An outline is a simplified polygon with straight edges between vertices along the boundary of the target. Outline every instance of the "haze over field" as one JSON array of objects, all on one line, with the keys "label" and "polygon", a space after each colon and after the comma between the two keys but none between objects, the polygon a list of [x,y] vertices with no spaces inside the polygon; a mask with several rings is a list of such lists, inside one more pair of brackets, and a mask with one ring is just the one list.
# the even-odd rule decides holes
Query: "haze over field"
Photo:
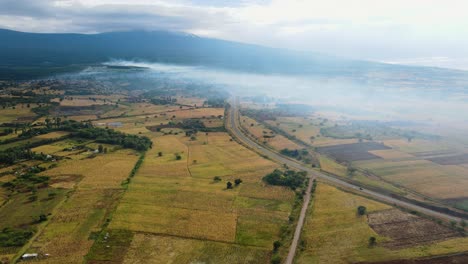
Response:
[{"label": "haze over field", "polygon": [[468,23],[465,0],[65,0],[0,0],[0,264],[29,263],[95,264],[99,263],[202,264],[387,264],[468,263]]},{"label": "haze over field", "polygon": [[[122,78],[122,74],[131,79],[144,79],[155,80],[154,84],[148,84],[148,88],[157,88],[160,80],[168,80],[174,83],[182,81],[187,84],[196,83],[218,87],[235,95],[250,96],[263,96],[276,98],[283,101],[313,105],[323,111],[335,111],[345,114],[350,114],[369,119],[379,119],[388,121],[403,120],[421,121],[433,123],[453,123],[459,121],[467,121],[465,113],[468,109],[467,98],[460,89],[450,89],[444,86],[438,87],[434,86],[429,89],[421,88],[427,85],[423,82],[406,82],[395,76],[393,81],[379,81],[370,76],[365,79],[361,78],[333,76],[314,76],[304,75],[296,76],[273,74],[259,74],[210,68],[201,66],[186,66],[136,61],[113,60],[102,64],[108,66],[142,67],[136,70],[121,69],[117,70],[103,67],[91,67],[79,73],[78,76],[95,76],[99,78]],[[437,112],[432,112],[428,116],[428,109],[437,109]]]}]

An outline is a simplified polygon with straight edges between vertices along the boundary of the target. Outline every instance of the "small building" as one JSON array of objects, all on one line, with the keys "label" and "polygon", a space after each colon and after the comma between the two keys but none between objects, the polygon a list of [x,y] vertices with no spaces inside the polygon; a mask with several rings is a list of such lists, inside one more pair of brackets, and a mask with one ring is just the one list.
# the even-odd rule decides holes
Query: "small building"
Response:
[{"label": "small building", "polygon": [[26,253],[22,255],[21,258],[22,259],[31,259],[36,258],[38,257],[38,253]]},{"label": "small building", "polygon": [[111,122],[107,124],[108,126],[113,127],[122,127],[122,123],[120,122]]}]

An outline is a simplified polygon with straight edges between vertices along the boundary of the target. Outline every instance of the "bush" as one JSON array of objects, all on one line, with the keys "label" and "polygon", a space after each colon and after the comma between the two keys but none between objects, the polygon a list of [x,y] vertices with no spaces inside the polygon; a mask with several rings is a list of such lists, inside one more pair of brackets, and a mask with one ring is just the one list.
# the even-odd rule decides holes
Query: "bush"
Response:
[{"label": "bush", "polygon": [[28,197],[28,201],[33,202],[37,200],[38,198],[38,196],[36,195],[32,195]]},{"label": "bush", "polygon": [[464,228],[465,228],[467,224],[466,223],[463,219],[460,221],[460,226]]},{"label": "bush", "polygon": [[234,181],[236,186],[238,186],[241,182],[242,184],[242,180],[241,179],[237,179]]},{"label": "bush", "polygon": [[32,231],[28,230],[6,228],[5,228],[0,232],[0,246],[3,247],[17,247],[22,246],[27,243],[28,239],[32,237],[33,233]]},{"label": "bush", "polygon": [[[3,187],[12,190],[20,192],[24,192],[33,191],[36,187],[37,186],[44,186],[48,185],[49,177],[45,176],[37,176],[34,174],[30,173],[26,173],[26,174],[21,175],[10,181],[2,184]],[[33,196],[29,197],[29,201],[34,201],[38,198],[33,198],[34,194]]]},{"label": "bush", "polygon": [[274,264],[281,264],[282,260],[280,256],[278,255],[274,255],[271,259],[271,263]]},{"label": "bush", "polygon": [[366,214],[367,210],[365,206],[358,206],[357,209],[358,214],[361,215],[361,216]]},{"label": "bush", "polygon": [[275,169],[272,173],[268,174],[264,177],[263,178],[264,181],[271,185],[287,186],[294,190],[299,187],[303,186],[307,173],[303,171],[301,172],[296,172],[291,170],[287,170],[284,172],[280,171],[282,170]]},{"label": "bush", "polygon": [[222,180],[219,176],[215,176],[213,179],[214,182],[218,182]]},{"label": "bush", "polygon": [[145,151],[152,147],[152,142],[149,138],[132,135],[125,134],[121,132],[110,129],[94,128],[86,128],[72,133],[73,136],[88,139],[95,139],[99,143],[119,145],[125,148],[129,148],[134,149],[138,151]]},{"label": "bush", "polygon": [[273,252],[277,252],[280,247],[281,247],[282,243],[279,241],[275,241],[273,244]]},{"label": "bush", "polygon": [[41,214],[38,219],[39,224],[41,222],[47,221],[47,216],[45,214]]}]

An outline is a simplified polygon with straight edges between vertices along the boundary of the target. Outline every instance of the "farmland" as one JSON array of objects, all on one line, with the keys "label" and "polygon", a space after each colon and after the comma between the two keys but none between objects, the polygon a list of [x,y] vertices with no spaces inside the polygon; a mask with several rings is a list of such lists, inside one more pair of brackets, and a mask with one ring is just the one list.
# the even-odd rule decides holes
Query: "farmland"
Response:
[{"label": "farmland", "polygon": [[[344,118],[339,116],[311,113],[301,116],[285,113],[275,116],[275,104],[267,107],[243,111],[259,120],[249,119],[244,128],[256,137],[259,142],[266,141],[268,147],[280,150],[270,143],[271,139],[266,140],[262,139],[262,133],[268,135],[272,129],[279,135],[290,138],[292,143],[302,142],[302,147],[290,145],[290,149],[303,149],[305,143],[308,152],[316,156],[320,162],[320,167],[323,172],[343,178],[360,186],[400,195],[426,203],[443,207],[454,207],[459,209],[466,210],[467,176],[466,166],[467,162],[466,145],[457,143],[456,139],[428,133],[424,130],[419,131],[417,126],[413,128],[393,126],[391,122],[385,122],[354,120],[348,117]],[[252,107],[245,103],[244,108]],[[264,130],[267,126],[271,130]]]},{"label": "farmland", "polygon": [[[89,95],[64,96],[61,92],[46,106],[42,106],[33,123],[24,123],[0,148],[6,149],[31,147],[30,160],[15,159],[12,166],[2,167],[2,182],[16,182],[20,179],[42,180],[47,182],[31,191],[10,195],[2,189],[2,200],[7,203],[0,208],[0,214],[6,217],[5,227],[31,230],[31,235],[23,244],[0,251],[3,258],[17,260],[21,253],[38,253],[39,257],[34,261],[42,263],[74,263],[108,261],[128,263],[142,262],[151,256],[172,263],[200,261],[223,263],[270,263],[273,242],[280,240],[289,243],[291,232],[292,211],[300,204],[296,192],[286,187],[269,185],[261,179],[279,166],[237,143],[224,131],[224,114],[223,101],[189,96],[175,96],[176,100],[162,96],[148,100],[127,95],[122,90],[116,95],[105,95],[91,88]],[[138,145],[140,137],[146,137],[154,145]],[[287,251],[287,245],[277,255],[284,255]],[[31,216],[41,220],[31,224]],[[19,176],[33,170],[32,176]],[[23,203],[31,197],[37,201]],[[11,212],[21,204],[16,214]]]},{"label": "farmland", "polygon": [[317,148],[317,151],[325,154],[333,156],[337,161],[342,162],[350,162],[354,161],[365,160],[378,159],[379,157],[369,152],[369,151],[382,150],[390,149],[384,145],[372,142],[363,142],[361,143],[356,143],[330,146]]},{"label": "farmland", "polygon": [[[294,196],[292,192],[282,187],[263,186],[260,178],[277,166],[260,157],[234,142],[224,133],[208,133],[208,135],[199,135],[195,141],[180,135],[155,136],[153,140],[156,147],[149,151],[140,169],[130,185],[115,213],[109,228],[130,230],[136,232],[143,232],[148,235],[136,235],[137,240],[131,243],[138,243],[143,239],[149,243],[161,242],[165,244],[180,241],[173,250],[184,251],[189,256],[200,261],[204,259],[216,261],[216,255],[199,254],[194,248],[204,248],[214,250],[228,250],[234,259],[256,259],[251,256],[243,256],[244,253],[259,255],[267,262],[269,255],[268,251],[274,241],[278,239],[280,228],[287,220]],[[175,254],[162,247],[153,248],[151,252],[141,252],[144,248],[138,247],[138,255],[131,246],[129,253],[132,260],[137,262],[137,257],[149,256],[153,254],[169,260]],[[226,181],[233,182],[236,177],[242,179],[242,183],[232,190],[226,189]],[[258,250],[250,250],[247,246],[256,246]],[[175,238],[160,237],[160,235],[171,235]],[[214,176],[219,176],[219,181],[213,181]],[[229,243],[237,246],[232,247],[222,243]],[[180,160],[175,159],[177,154],[181,156]],[[208,242],[197,242],[200,238]],[[148,233],[154,234],[153,238]]]},{"label": "farmland", "polygon": [[[274,170],[289,170],[287,164],[278,164],[241,144],[225,128],[225,96],[205,88],[164,87],[159,90],[126,90],[127,85],[120,84],[110,87],[98,82],[75,83],[44,81],[48,86],[59,85],[56,90],[34,87],[35,91],[44,92],[39,105],[30,101],[30,107],[20,104],[4,106],[5,119],[1,126],[0,163],[0,236],[8,238],[0,248],[0,259],[4,262],[16,262],[23,253],[39,253],[35,263],[268,263],[283,260],[288,251],[302,202],[304,175],[292,178],[295,184],[283,186],[288,175]],[[374,128],[359,133],[371,132],[380,141],[349,133],[341,128],[349,123],[330,119],[311,113],[308,106],[270,105],[240,116],[242,129],[264,146],[322,172],[365,187],[403,196],[422,196],[460,208],[466,208],[466,153],[443,140],[395,138],[395,134],[383,135],[382,129]],[[333,263],[334,258],[342,262],[376,261],[424,257],[466,251],[466,239],[451,228],[372,200],[352,194],[320,182],[308,215],[297,263]],[[367,207],[367,216],[356,216],[356,208],[359,204]],[[368,247],[369,236],[377,237],[377,246]],[[77,94],[72,90],[76,85],[84,88]],[[32,100],[29,96],[14,100]],[[200,92],[211,96],[201,98]]]},{"label": "farmland", "polygon": [[[334,263],[367,262],[426,257],[441,254],[447,254],[467,250],[467,238],[459,236],[457,232],[429,220],[394,209],[389,206],[343,191],[328,185],[319,183],[315,195],[303,233],[302,249],[297,258],[297,263]],[[356,210],[359,205],[367,208],[368,217],[358,215]],[[376,237],[376,245],[369,246],[369,237]]]},{"label": "farmland", "polygon": [[253,119],[246,116],[241,117],[241,123],[242,127],[257,139],[258,141],[263,142],[276,149],[276,150],[289,149],[300,149],[301,146],[289,139],[283,136],[284,135],[277,134],[273,131],[267,128],[263,125]]}]

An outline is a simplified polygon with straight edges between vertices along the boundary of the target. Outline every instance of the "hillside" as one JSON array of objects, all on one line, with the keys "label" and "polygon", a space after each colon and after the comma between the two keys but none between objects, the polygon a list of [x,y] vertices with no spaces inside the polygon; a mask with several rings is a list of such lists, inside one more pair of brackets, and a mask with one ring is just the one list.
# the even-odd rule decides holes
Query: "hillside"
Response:
[{"label": "hillside", "polygon": [[5,30],[0,30],[0,78],[7,79],[17,77],[28,78],[51,73],[73,70],[85,65],[102,63],[111,59],[141,60],[165,63],[191,65],[198,65],[239,71],[272,74],[301,74],[327,76],[353,77],[359,79],[383,72],[394,75],[409,74],[419,79],[429,75],[433,78],[442,78],[446,80],[456,79],[461,77],[466,78],[466,73],[460,71],[421,67],[413,67],[343,59],[331,56],[308,52],[303,52],[272,48],[207,38],[203,38],[188,34],[162,31],[142,31],[116,32],[96,34],[49,34],[27,33]]}]

